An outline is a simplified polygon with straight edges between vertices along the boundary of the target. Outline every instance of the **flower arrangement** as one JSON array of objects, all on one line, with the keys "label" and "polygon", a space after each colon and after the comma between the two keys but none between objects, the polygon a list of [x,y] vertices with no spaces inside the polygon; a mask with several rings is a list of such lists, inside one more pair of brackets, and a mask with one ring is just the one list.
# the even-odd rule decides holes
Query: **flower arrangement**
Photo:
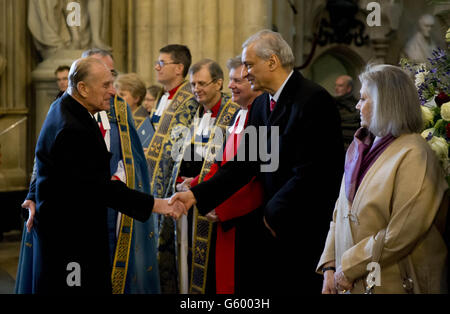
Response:
[{"label": "flower arrangement", "polygon": [[[422,135],[427,141],[436,153],[447,176],[447,180],[450,187],[450,158],[449,160],[450,146],[450,59],[448,54],[448,50],[436,49],[426,63],[420,64],[412,64],[406,59],[402,59],[400,63],[403,68],[412,72],[415,76],[415,84],[418,90],[418,94],[421,104],[424,125]],[[450,27],[446,34],[446,41],[449,46],[450,43]]]}]

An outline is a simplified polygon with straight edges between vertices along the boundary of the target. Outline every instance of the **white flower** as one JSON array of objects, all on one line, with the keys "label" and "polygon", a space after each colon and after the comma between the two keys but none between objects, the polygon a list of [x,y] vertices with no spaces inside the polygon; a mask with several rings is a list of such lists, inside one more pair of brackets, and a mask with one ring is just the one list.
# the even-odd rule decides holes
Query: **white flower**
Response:
[{"label": "white flower", "polygon": [[450,121],[450,102],[447,102],[441,106],[441,115],[444,120],[449,121]]},{"label": "white flower", "polygon": [[432,136],[434,137],[429,141],[428,142],[433,150],[436,154],[439,159],[443,164],[447,165],[448,159],[448,150],[449,148],[447,143],[445,139],[441,137]]},{"label": "white flower", "polygon": [[415,75],[415,84],[417,88],[426,81],[425,80],[426,77],[429,73],[429,71],[421,71]]},{"label": "white flower", "polygon": [[431,123],[433,122],[434,116],[433,112],[428,108],[424,106],[421,106],[423,122],[425,127]]}]

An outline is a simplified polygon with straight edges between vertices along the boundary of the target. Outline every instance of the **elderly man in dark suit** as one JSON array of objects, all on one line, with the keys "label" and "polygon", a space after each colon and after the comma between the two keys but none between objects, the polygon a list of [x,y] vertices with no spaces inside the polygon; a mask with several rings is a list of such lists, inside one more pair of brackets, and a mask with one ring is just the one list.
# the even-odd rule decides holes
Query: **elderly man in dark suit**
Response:
[{"label": "elderly man in dark suit", "polygon": [[111,97],[115,93],[112,86],[113,77],[106,65],[96,58],[88,57],[74,62],[69,73],[69,87],[67,93],[53,104],[43,125],[36,148],[37,173],[36,182],[36,199],[37,207],[33,230],[34,256],[34,293],[71,293],[106,294],[111,293],[111,272],[109,259],[106,217],[108,207],[116,209],[140,221],[146,221],[153,211],[178,218],[184,210],[182,203],[170,208],[166,200],[156,199],[149,195],[130,189],[120,181],[112,181],[110,175],[110,154],[93,114],[102,110],[109,110]]},{"label": "elderly man in dark suit", "polygon": [[[273,242],[267,245],[268,261],[267,272],[267,277],[261,280],[270,285],[266,291],[276,293],[320,293],[322,279],[313,273],[320,254],[321,244],[325,239],[342,176],[344,153],[339,115],[332,97],[320,86],[304,78],[301,74],[294,70],[294,57],[291,49],[280,34],[267,30],[263,30],[252,36],[243,44],[242,60],[244,64],[243,76],[249,80],[255,90],[261,89],[267,92],[256,99],[251,111],[247,128],[256,128],[258,132],[259,144],[266,139],[269,150],[276,153],[278,145],[278,156],[268,161],[260,156],[256,162],[248,158],[241,158],[251,156],[249,141],[245,141],[239,148],[237,161],[227,163],[208,181],[195,186],[189,191],[175,194],[169,202],[182,199],[188,209],[194,203],[199,208],[214,208],[232,195],[255,175],[262,181],[265,192],[264,220],[274,237]],[[266,136],[260,127],[267,127],[269,133],[278,131],[279,137]],[[279,165],[268,172],[267,163]]]}]

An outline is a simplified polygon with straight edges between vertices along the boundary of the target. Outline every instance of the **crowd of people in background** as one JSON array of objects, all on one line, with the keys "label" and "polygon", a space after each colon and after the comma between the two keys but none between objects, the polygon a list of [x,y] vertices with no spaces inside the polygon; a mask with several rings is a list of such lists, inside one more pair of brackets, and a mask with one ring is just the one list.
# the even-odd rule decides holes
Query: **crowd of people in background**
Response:
[{"label": "crowd of people in background", "polygon": [[[230,56],[227,74],[215,60],[199,60],[193,64],[188,46],[174,44],[162,47],[154,66],[158,85],[147,86],[137,73],[117,74],[112,53],[98,48],[88,51],[70,66],[59,66],[55,74],[60,91],[43,126],[36,150],[36,174],[23,207],[29,209],[30,216],[25,227],[16,286],[16,293],[256,293],[275,294],[369,292],[382,293],[446,293],[447,250],[439,228],[441,213],[445,210],[447,185],[436,157],[418,133],[422,124],[419,102],[411,79],[400,68],[385,65],[369,66],[360,77],[362,85],[360,99],[356,100],[352,77],[345,75],[337,77],[334,98],[321,86],[305,78],[295,69],[293,51],[279,33],[264,29],[247,39],[239,56]],[[272,171],[262,170],[271,162],[264,156],[249,157],[253,144],[277,153],[277,168]],[[382,286],[371,285],[367,280],[369,262],[380,263],[382,271]],[[82,268],[80,284],[68,285],[68,264],[75,262]],[[230,95],[223,91],[225,75],[229,77]],[[73,201],[62,213],[59,203]],[[405,282],[413,282],[412,287],[405,287]],[[244,160],[236,160],[235,156],[245,156]]]}]

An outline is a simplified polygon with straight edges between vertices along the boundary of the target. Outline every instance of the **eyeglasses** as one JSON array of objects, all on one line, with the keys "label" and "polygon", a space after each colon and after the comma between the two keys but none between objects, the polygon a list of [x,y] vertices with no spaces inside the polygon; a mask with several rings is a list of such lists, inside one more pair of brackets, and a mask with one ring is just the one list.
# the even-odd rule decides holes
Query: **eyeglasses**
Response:
[{"label": "eyeglasses", "polygon": [[176,64],[180,64],[177,62],[167,62],[160,60],[158,60],[154,62],[154,66],[160,66],[161,68],[165,66],[165,65]]},{"label": "eyeglasses", "polygon": [[213,79],[213,80],[208,83],[202,82],[201,81],[196,83],[195,82],[191,83],[190,84],[192,90],[193,90],[197,87],[201,89],[202,89],[210,85],[215,82],[217,81]]}]

